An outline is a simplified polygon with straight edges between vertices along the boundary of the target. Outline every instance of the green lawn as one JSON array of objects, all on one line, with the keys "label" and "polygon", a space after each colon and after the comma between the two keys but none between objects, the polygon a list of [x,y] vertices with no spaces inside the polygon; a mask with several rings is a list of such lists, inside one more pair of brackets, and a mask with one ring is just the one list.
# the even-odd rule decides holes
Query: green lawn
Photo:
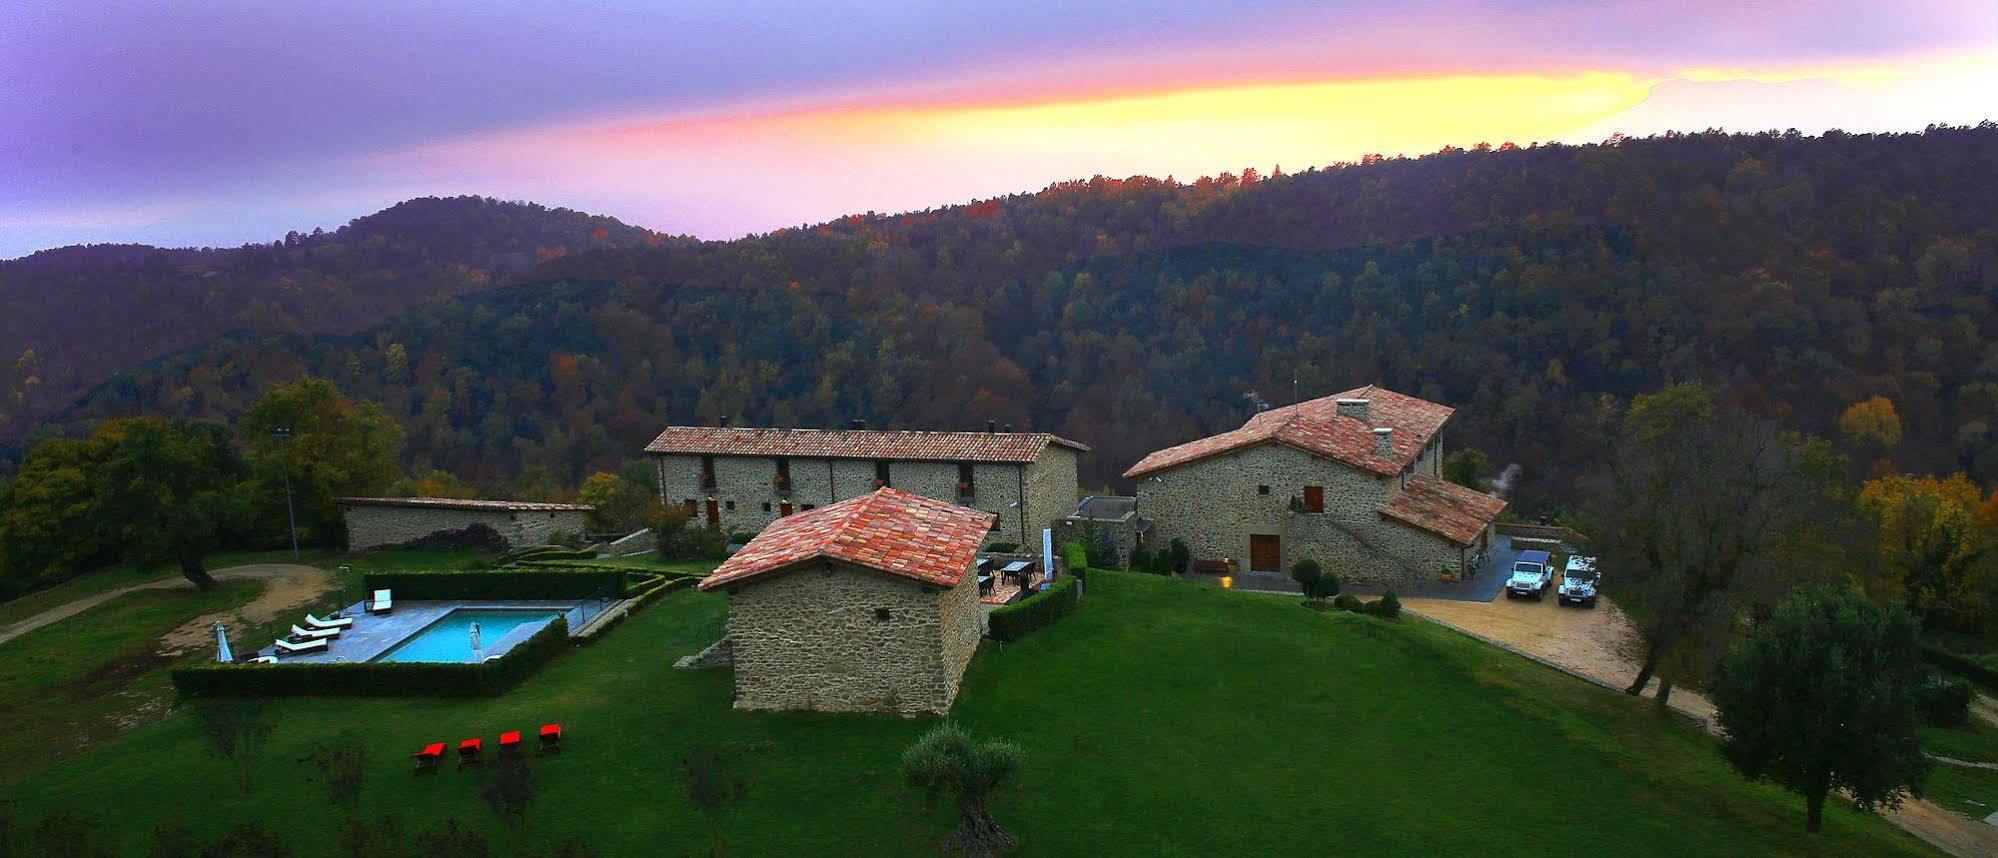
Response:
[{"label": "green lawn", "polygon": [[[1720,761],[1712,738],[1635,700],[1588,685],[1423,622],[1313,613],[1294,603],[1157,577],[1097,573],[1078,612],[1003,651],[988,643],[973,663],[954,715],[981,733],[1020,741],[1028,756],[1018,784],[993,809],[1027,855],[1478,854],[1482,855],[1921,854],[1924,846],[1877,819],[1830,807],[1822,836],[1803,835],[1801,802],[1784,792],[1743,782]],[[268,703],[276,728],[254,763],[250,794],[243,795],[186,710],[44,769],[14,793],[15,847],[31,848],[29,832],[59,808],[97,818],[80,829],[122,852],[144,852],[156,821],[180,819],[211,840],[241,819],[257,819],[304,855],[337,855],[349,814],[331,803],[302,757],[321,744],[344,741],[369,753],[357,817],[372,824],[393,816],[407,834],[456,820],[493,841],[495,855],[539,854],[581,836],[600,854],[710,854],[717,838],[727,854],[930,855],[953,823],[953,808],[908,790],[896,770],[900,751],[929,721],[865,716],[747,713],[730,709],[728,671],[678,672],[670,664],[721,635],[727,606],[721,596],[689,590],[671,595],[594,646],[566,654],[510,695],[494,700],[295,699]],[[537,792],[519,829],[505,827],[480,797],[493,768],[412,776],[406,755],[423,743],[532,727],[560,719],[570,734],[566,753],[530,761]],[[691,801],[683,761],[712,750],[721,756],[729,800],[710,814]]]},{"label": "green lawn", "polygon": [[[91,571],[51,587],[23,595],[0,604],[0,626],[6,626],[48,609],[96,594],[130,585],[179,576],[179,570],[174,567],[139,569],[121,565]],[[251,563],[293,563],[289,549],[281,551],[246,551],[217,553],[206,558],[210,570]],[[326,551],[305,551],[303,562],[310,564],[319,563],[331,556]]]},{"label": "green lawn", "polygon": [[[1936,763],[1931,769],[1925,785],[1925,796],[1947,808],[1979,819],[1998,810],[1998,769],[1983,769]],[[1974,719],[1963,727],[1947,729],[1932,728],[1923,731],[1923,747],[1929,753],[1972,762],[1998,763],[1998,729]]]}]

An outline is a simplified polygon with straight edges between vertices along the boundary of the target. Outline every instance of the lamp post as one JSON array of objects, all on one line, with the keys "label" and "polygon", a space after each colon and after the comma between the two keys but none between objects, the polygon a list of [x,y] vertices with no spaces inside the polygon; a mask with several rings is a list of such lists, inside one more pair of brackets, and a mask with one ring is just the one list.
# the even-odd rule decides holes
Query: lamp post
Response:
[{"label": "lamp post", "polygon": [[292,434],[291,427],[281,426],[272,429],[272,434],[279,439],[281,448],[281,469],[284,475],[288,519],[291,540],[295,561],[300,559],[301,555],[296,528],[296,524],[292,485],[289,477],[288,458],[288,441]]}]

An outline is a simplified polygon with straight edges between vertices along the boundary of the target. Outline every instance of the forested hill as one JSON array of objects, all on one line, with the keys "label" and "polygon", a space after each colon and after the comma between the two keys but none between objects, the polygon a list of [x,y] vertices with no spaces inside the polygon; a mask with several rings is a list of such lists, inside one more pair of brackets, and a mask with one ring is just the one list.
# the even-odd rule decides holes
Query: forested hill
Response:
[{"label": "forested hill", "polygon": [[1100,485],[1149,449],[1240,424],[1252,389],[1277,404],[1371,381],[1458,406],[1447,442],[1524,464],[1542,499],[1564,496],[1572,473],[1597,454],[1599,400],[1698,378],[1798,428],[1831,435],[1842,409],[1876,395],[1893,399],[1906,431],[1897,445],[1853,450],[1926,471],[1966,468],[1988,483],[1998,478],[1998,127],[1884,136],[1671,136],[1595,146],[1456,151],[1278,176],[1227,176],[1195,183],[1099,180],[929,213],[864,217],[735,241],[571,253],[536,270],[552,282],[439,302],[352,337],[238,337],[175,356],[95,391],[67,421],[141,412],[232,418],[269,383],[307,373],[328,376],[356,396],[380,400],[409,427],[409,465],[445,467],[489,484],[519,476],[562,484],[633,454],[660,425],[729,416],[755,423],[814,426],[865,416],[879,425],[969,429],[989,419],[1060,432],[1093,445],[1084,480]]},{"label": "forested hill", "polygon": [[140,245],[70,246],[0,263],[0,440],[17,436],[105,380],[144,361],[208,341],[223,332],[353,332],[431,299],[500,285],[539,262],[566,252],[644,244],[652,234],[611,219],[534,205],[467,197],[410,200],[331,232],[293,233],[274,243],[223,249],[163,249]]}]

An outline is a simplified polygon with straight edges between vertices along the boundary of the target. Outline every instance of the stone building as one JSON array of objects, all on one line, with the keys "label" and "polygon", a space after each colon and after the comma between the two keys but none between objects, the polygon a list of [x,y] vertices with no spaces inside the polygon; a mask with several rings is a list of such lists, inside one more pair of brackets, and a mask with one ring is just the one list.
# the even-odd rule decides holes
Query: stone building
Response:
[{"label": "stone building", "polygon": [[783,517],[862,495],[884,486],[992,513],[996,520],[986,542],[1038,546],[1041,530],[1073,509],[1078,492],[1077,459],[1087,446],[1046,433],[924,431],[851,429],[790,429],[675,426],[665,429],[645,450],[655,458],[662,503],[685,508],[695,522],[726,531],[755,533]]},{"label": "stone building", "polygon": [[586,516],[594,506],[520,501],[431,498],[345,497],[335,499],[342,509],[348,535],[348,550],[357,551],[399,545],[437,533],[460,531],[476,523],[488,526],[514,546],[546,544],[554,534],[583,532]]},{"label": "stone building", "polygon": [[698,586],[729,594],[728,649],[734,672],[736,708],[946,714],[982,631],[976,581],[970,569],[995,515],[884,487],[853,499],[789,516],[770,525]]},{"label": "stone building", "polygon": [[1123,475],[1137,480],[1138,506],[1154,526],[1150,538],[1156,546],[1183,539],[1195,560],[1227,560],[1246,570],[1280,572],[1307,556],[1348,581],[1397,587],[1447,574],[1463,572],[1490,543],[1492,522],[1506,505],[1501,499],[1447,482],[1440,477],[1441,447],[1437,435],[1455,409],[1370,385],[1331,396],[1258,413],[1239,429],[1150,453]]}]

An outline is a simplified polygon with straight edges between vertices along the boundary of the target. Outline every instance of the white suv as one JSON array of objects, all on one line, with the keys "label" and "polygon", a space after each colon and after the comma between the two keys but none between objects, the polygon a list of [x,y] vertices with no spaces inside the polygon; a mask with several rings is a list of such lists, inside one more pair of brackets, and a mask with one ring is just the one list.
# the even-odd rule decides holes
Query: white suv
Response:
[{"label": "white suv", "polygon": [[1515,560],[1510,577],[1506,585],[1507,598],[1528,597],[1538,600],[1543,597],[1554,577],[1548,552],[1539,550],[1528,550],[1520,553]]},{"label": "white suv", "polygon": [[1557,597],[1559,605],[1575,604],[1594,608],[1598,597],[1599,574],[1593,557],[1574,555],[1567,559]]}]

